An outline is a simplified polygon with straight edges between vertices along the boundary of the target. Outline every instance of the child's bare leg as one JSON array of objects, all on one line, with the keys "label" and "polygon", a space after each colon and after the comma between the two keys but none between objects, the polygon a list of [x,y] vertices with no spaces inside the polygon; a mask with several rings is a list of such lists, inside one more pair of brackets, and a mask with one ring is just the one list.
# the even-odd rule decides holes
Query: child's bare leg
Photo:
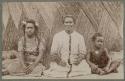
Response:
[{"label": "child's bare leg", "polygon": [[117,69],[120,65],[121,61],[119,60],[115,60],[117,61],[113,61],[110,66],[109,69],[108,73],[109,72],[113,72],[118,70]]}]

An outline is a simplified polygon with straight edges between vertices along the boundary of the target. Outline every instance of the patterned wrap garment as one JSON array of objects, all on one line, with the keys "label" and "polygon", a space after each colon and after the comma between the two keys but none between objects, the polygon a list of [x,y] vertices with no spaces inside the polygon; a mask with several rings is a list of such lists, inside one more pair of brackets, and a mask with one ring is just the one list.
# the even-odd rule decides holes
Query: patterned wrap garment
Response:
[{"label": "patterned wrap garment", "polygon": [[91,51],[90,54],[90,61],[96,65],[100,68],[102,68],[106,67],[106,66],[108,63],[109,59],[107,55],[105,50],[103,50],[99,51],[99,55],[98,53],[97,55],[95,51]]}]

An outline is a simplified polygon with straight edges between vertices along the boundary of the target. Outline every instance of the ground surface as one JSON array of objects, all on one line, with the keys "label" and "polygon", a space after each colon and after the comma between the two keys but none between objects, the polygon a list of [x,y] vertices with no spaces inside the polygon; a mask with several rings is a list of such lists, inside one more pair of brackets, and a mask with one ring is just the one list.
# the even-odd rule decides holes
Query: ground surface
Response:
[{"label": "ground surface", "polygon": [[[117,73],[113,73],[106,75],[102,75],[90,74],[82,76],[72,77],[69,78],[70,79],[124,79],[124,70],[123,66],[124,68],[124,64],[123,61],[118,69],[119,72]],[[44,76],[38,76],[32,77],[34,76],[12,76],[9,75],[1,77],[4,79],[63,79],[61,78],[57,78]],[[118,52],[114,54],[113,53],[113,57],[112,55],[113,59],[123,59],[123,51],[121,51],[121,53],[120,51],[118,55]],[[66,78],[62,78],[65,79],[68,79]]]},{"label": "ground surface", "polygon": [[[123,65],[122,63],[121,66],[118,68],[119,72],[120,73],[113,73],[106,75],[101,76],[99,75],[91,74],[83,76],[71,77],[69,78],[72,79],[123,79],[124,78],[124,74]],[[62,78],[58,78],[43,76],[39,76],[35,77],[29,76],[12,76],[9,75],[1,77],[4,79],[60,79]],[[66,79],[65,77],[64,79]]]}]

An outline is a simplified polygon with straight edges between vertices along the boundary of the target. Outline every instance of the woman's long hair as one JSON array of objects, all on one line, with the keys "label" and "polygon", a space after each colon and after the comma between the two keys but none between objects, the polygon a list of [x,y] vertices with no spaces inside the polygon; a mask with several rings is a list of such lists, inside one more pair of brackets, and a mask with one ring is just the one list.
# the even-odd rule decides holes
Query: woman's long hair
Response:
[{"label": "woman's long hair", "polygon": [[39,53],[39,49],[40,37],[38,35],[38,26],[37,26],[35,21],[32,19],[30,19],[24,22],[26,23],[22,25],[22,27],[24,35],[24,37],[23,50],[24,54],[26,50],[26,42],[25,31],[27,23],[32,23],[34,25],[35,29],[34,34],[37,39],[38,43],[37,46],[37,50]]}]

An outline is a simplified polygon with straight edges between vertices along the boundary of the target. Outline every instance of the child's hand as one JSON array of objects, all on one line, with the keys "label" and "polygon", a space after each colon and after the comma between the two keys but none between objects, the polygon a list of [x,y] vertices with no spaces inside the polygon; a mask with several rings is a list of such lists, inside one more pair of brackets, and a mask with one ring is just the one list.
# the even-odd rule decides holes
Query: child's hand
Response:
[{"label": "child's hand", "polygon": [[109,67],[105,67],[103,70],[106,72],[109,72]]},{"label": "child's hand", "polygon": [[106,72],[102,70],[101,72],[100,70],[100,75],[104,75],[105,73]]},{"label": "child's hand", "polygon": [[105,73],[105,71],[101,70],[103,69],[98,68],[97,70],[100,75],[106,74]]}]

